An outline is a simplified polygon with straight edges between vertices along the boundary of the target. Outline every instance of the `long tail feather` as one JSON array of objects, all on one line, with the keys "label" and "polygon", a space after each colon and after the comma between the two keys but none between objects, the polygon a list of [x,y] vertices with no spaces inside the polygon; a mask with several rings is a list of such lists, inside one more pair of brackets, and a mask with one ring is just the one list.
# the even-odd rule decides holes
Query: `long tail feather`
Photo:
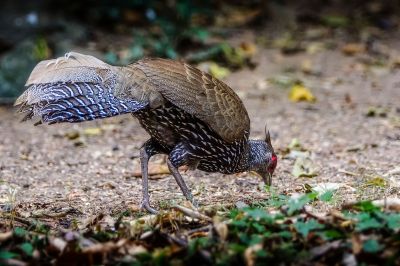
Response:
[{"label": "long tail feather", "polygon": [[75,83],[60,83],[33,85],[24,92],[27,101],[22,104],[20,112],[28,112],[22,121],[26,121],[35,116],[41,116],[41,122],[50,124],[64,122],[79,122],[114,116],[122,114],[134,112],[145,107],[148,104],[128,99],[121,99],[114,96],[112,90],[100,84],[96,84],[83,82]]},{"label": "long tail feather", "polygon": [[141,101],[135,100],[131,97],[118,97],[115,95],[117,83],[117,78],[121,75],[118,67],[111,66],[92,56],[71,52],[60,58],[40,62],[33,70],[26,84],[27,89],[16,101],[15,105],[20,105],[20,112],[27,112],[22,121],[31,120],[34,116],[38,116],[42,119],[39,123],[79,122],[113,116],[126,113],[134,112],[143,108],[149,104],[145,101]]}]

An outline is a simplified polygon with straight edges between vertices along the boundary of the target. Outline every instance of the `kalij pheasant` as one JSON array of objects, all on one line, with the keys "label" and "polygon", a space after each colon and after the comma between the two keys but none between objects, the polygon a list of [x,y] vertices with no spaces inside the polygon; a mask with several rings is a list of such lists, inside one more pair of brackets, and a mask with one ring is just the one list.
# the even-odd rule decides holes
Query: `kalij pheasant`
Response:
[{"label": "kalij pheasant", "polygon": [[40,62],[33,70],[26,84],[27,89],[16,101],[15,105],[21,105],[20,111],[27,113],[23,121],[39,116],[41,120],[35,124],[46,123],[79,122],[129,113],[137,118],[150,137],[140,151],[143,192],[142,207],[153,213],[157,211],[150,206],[148,187],[148,160],[155,154],[168,154],[167,162],[169,169],[186,198],[196,204],[177,167],[185,165],[208,172],[217,172],[229,174],[255,170],[269,186],[272,175],[277,164],[277,159],[267,132],[265,140],[249,140],[250,122],[247,112],[242,102],[232,89],[222,82],[203,72],[185,63],[162,59],[144,59],[127,66],[112,66],[92,56],[71,52],[62,57]]}]

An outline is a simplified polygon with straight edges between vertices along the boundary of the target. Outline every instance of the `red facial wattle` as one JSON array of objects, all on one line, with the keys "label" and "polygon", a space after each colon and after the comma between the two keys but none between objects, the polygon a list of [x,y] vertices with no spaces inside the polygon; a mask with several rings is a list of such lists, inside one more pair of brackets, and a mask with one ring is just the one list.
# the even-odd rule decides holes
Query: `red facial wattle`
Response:
[{"label": "red facial wattle", "polygon": [[272,154],[270,163],[269,163],[268,167],[268,171],[270,174],[274,174],[273,173],[277,165],[277,160],[278,160],[276,155],[274,154]]}]

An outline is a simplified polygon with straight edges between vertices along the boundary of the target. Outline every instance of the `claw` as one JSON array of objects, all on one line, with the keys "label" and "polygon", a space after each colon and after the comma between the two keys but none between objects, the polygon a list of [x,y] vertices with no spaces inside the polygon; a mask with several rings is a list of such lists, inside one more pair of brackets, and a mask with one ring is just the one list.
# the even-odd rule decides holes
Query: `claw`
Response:
[{"label": "claw", "polygon": [[160,212],[150,206],[149,202],[145,200],[143,201],[142,201],[141,205],[141,209],[144,209],[150,213],[154,214],[158,214]]},{"label": "claw", "polygon": [[197,209],[199,208],[199,206],[198,202],[194,199],[192,197],[192,200],[190,201],[193,206]]}]

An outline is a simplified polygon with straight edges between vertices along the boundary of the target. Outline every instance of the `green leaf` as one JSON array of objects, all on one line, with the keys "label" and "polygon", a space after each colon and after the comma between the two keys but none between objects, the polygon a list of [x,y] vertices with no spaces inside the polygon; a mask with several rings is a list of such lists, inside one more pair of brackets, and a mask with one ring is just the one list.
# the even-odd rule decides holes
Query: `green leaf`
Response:
[{"label": "green leaf", "polygon": [[349,25],[349,20],[347,17],[338,15],[326,15],[322,17],[322,22],[326,25],[332,27],[345,27]]},{"label": "green leaf", "polygon": [[328,202],[332,200],[334,192],[333,190],[329,190],[325,192],[319,196],[319,199],[324,202]]},{"label": "green leaf", "polygon": [[27,255],[30,256],[32,256],[34,248],[33,247],[31,243],[26,242],[20,245],[21,250]]},{"label": "green leaf", "polygon": [[344,237],[342,233],[341,232],[334,229],[330,229],[332,230],[327,230],[319,233],[318,235],[319,235],[324,239],[329,241],[330,240],[339,239]]},{"label": "green leaf", "polygon": [[363,250],[366,252],[370,253],[374,253],[379,252],[383,248],[377,241],[373,239],[369,239],[363,243]]},{"label": "green leaf", "polygon": [[274,217],[267,213],[265,210],[257,208],[253,208],[255,209],[246,209],[245,213],[247,217],[249,217],[256,221],[264,220],[268,222],[268,223],[272,223],[274,221]]},{"label": "green leaf", "polygon": [[288,239],[291,239],[292,237],[292,233],[288,231],[282,231],[278,233],[280,237]]},{"label": "green leaf", "polygon": [[387,227],[392,230],[396,230],[400,229],[400,213],[391,213],[375,212],[374,214],[379,218],[383,220],[387,223]]},{"label": "green leaf", "polygon": [[392,230],[396,230],[400,229],[400,214],[390,214],[388,215],[386,220],[388,224],[388,227]]},{"label": "green leaf", "polygon": [[310,232],[316,230],[325,228],[324,227],[324,225],[319,223],[319,222],[314,219],[311,219],[306,222],[299,221],[294,224],[295,229],[305,238],[307,237]]},{"label": "green leaf", "polygon": [[21,237],[21,238],[25,236],[26,236],[27,232],[26,230],[20,227],[16,227],[14,230],[14,235],[17,237]]},{"label": "green leaf", "polygon": [[19,256],[18,255],[18,254],[12,252],[6,251],[0,251],[0,260],[4,260],[11,259]]},{"label": "green leaf", "polygon": [[356,218],[358,221],[358,223],[356,225],[356,231],[362,231],[372,229],[379,229],[384,227],[384,224],[378,221],[376,218],[372,217],[371,216],[369,213],[361,213],[357,215]]},{"label": "green leaf", "polygon": [[315,199],[318,195],[318,193],[313,192],[300,196],[300,197],[295,199],[291,198],[288,203],[289,207],[288,212],[289,215],[293,215],[296,211],[300,210],[308,203]]},{"label": "green leaf", "polygon": [[109,52],[105,54],[104,58],[107,63],[112,64],[116,64],[118,61],[118,56],[113,52]]},{"label": "green leaf", "polygon": [[371,201],[364,201],[357,203],[354,207],[358,210],[366,212],[371,212],[380,210],[379,207],[375,206]]}]

